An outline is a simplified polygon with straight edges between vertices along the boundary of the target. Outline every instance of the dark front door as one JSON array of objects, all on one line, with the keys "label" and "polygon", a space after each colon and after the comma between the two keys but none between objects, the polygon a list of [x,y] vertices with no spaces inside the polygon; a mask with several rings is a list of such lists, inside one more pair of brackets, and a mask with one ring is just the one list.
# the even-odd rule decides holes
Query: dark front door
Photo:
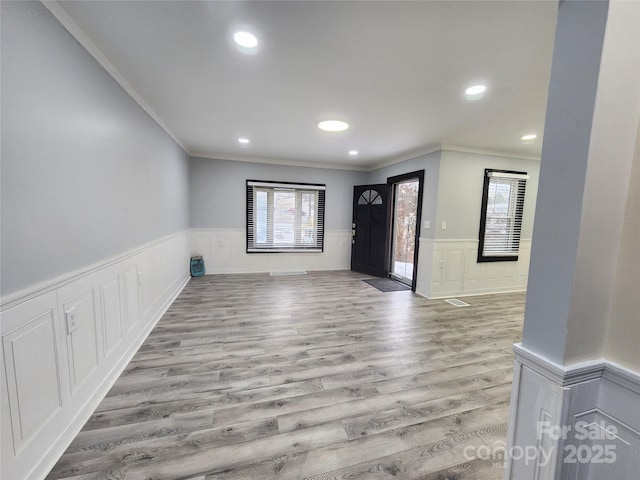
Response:
[{"label": "dark front door", "polygon": [[386,257],[387,253],[387,226],[388,212],[387,207],[388,187],[386,183],[377,185],[363,185],[354,187],[353,209],[351,270],[379,277],[386,277],[388,273]]}]

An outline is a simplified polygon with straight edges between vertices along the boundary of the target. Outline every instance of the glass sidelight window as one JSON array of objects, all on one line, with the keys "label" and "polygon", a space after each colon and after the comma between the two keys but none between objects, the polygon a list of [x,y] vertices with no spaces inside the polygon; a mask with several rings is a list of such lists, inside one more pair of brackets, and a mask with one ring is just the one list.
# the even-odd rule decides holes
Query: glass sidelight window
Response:
[{"label": "glass sidelight window", "polygon": [[389,273],[392,278],[406,284],[415,290],[417,282],[418,267],[417,263],[418,257],[420,222],[422,206],[424,177],[424,169],[388,178],[387,182],[390,188],[392,200],[391,209],[391,223]]},{"label": "glass sidelight window", "polygon": [[411,283],[413,276],[415,253],[415,243],[418,213],[418,200],[419,182],[417,178],[394,184],[394,201],[393,222],[392,255],[391,272],[394,277]]}]

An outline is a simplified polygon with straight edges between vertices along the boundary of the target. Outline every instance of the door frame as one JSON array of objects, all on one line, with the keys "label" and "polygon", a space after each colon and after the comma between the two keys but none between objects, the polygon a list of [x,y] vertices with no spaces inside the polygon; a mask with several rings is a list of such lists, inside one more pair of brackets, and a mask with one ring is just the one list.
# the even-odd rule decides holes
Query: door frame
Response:
[{"label": "door frame", "polygon": [[420,170],[387,178],[388,192],[388,216],[387,227],[386,268],[389,276],[393,269],[391,268],[394,232],[394,220],[396,196],[394,185],[407,180],[418,179],[419,184],[418,191],[415,239],[414,248],[413,271],[411,286],[411,290],[415,292],[417,283],[418,263],[419,243],[421,227],[421,218],[424,189],[424,178],[425,170]]}]

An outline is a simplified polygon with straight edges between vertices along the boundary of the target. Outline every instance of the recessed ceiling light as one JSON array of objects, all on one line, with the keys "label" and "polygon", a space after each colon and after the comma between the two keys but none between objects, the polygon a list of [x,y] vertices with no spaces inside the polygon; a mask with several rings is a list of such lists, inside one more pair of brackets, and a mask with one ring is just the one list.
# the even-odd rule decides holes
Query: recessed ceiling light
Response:
[{"label": "recessed ceiling light", "polygon": [[351,150],[347,153],[351,156],[357,156],[359,152],[356,150]]},{"label": "recessed ceiling light", "polygon": [[322,130],[330,132],[336,132],[343,131],[349,128],[349,126],[346,122],[338,120],[329,120],[323,121],[318,123],[318,127]]},{"label": "recessed ceiling light", "polygon": [[250,141],[248,138],[240,137],[242,138],[238,138],[238,142],[243,145],[247,145],[251,142]]},{"label": "recessed ceiling light", "polygon": [[239,46],[250,49],[254,48],[258,45],[258,41],[254,34],[244,31],[238,31],[233,36],[234,40]]},{"label": "recessed ceiling light", "polygon": [[475,86],[468,87],[465,91],[465,96],[467,100],[476,100],[482,98],[487,89],[486,85],[473,85]]},{"label": "recessed ceiling light", "polygon": [[528,134],[521,137],[522,142],[523,141],[531,141],[536,139],[537,137],[537,135],[535,134]]}]

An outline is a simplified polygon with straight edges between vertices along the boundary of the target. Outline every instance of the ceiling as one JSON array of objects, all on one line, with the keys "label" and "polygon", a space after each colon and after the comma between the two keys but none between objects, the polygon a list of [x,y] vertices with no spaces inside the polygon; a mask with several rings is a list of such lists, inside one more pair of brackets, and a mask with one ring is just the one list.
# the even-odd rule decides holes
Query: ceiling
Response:
[{"label": "ceiling", "polygon": [[[224,159],[268,161],[362,169],[405,159],[448,145],[539,158],[541,148],[558,2],[548,1],[477,1],[205,1],[61,1],[46,5],[79,40],[190,155]],[[239,29],[250,30],[260,41],[254,54],[242,53],[233,42],[233,33]],[[326,133],[317,128],[318,121],[335,118],[349,122],[351,128],[341,133]],[[465,100],[464,89],[479,82],[488,85],[484,98],[474,101]],[[525,144],[520,137],[532,133],[539,135],[533,143]],[[250,145],[240,145],[238,137],[248,137]],[[349,149],[360,152],[356,158],[349,157]]]}]

